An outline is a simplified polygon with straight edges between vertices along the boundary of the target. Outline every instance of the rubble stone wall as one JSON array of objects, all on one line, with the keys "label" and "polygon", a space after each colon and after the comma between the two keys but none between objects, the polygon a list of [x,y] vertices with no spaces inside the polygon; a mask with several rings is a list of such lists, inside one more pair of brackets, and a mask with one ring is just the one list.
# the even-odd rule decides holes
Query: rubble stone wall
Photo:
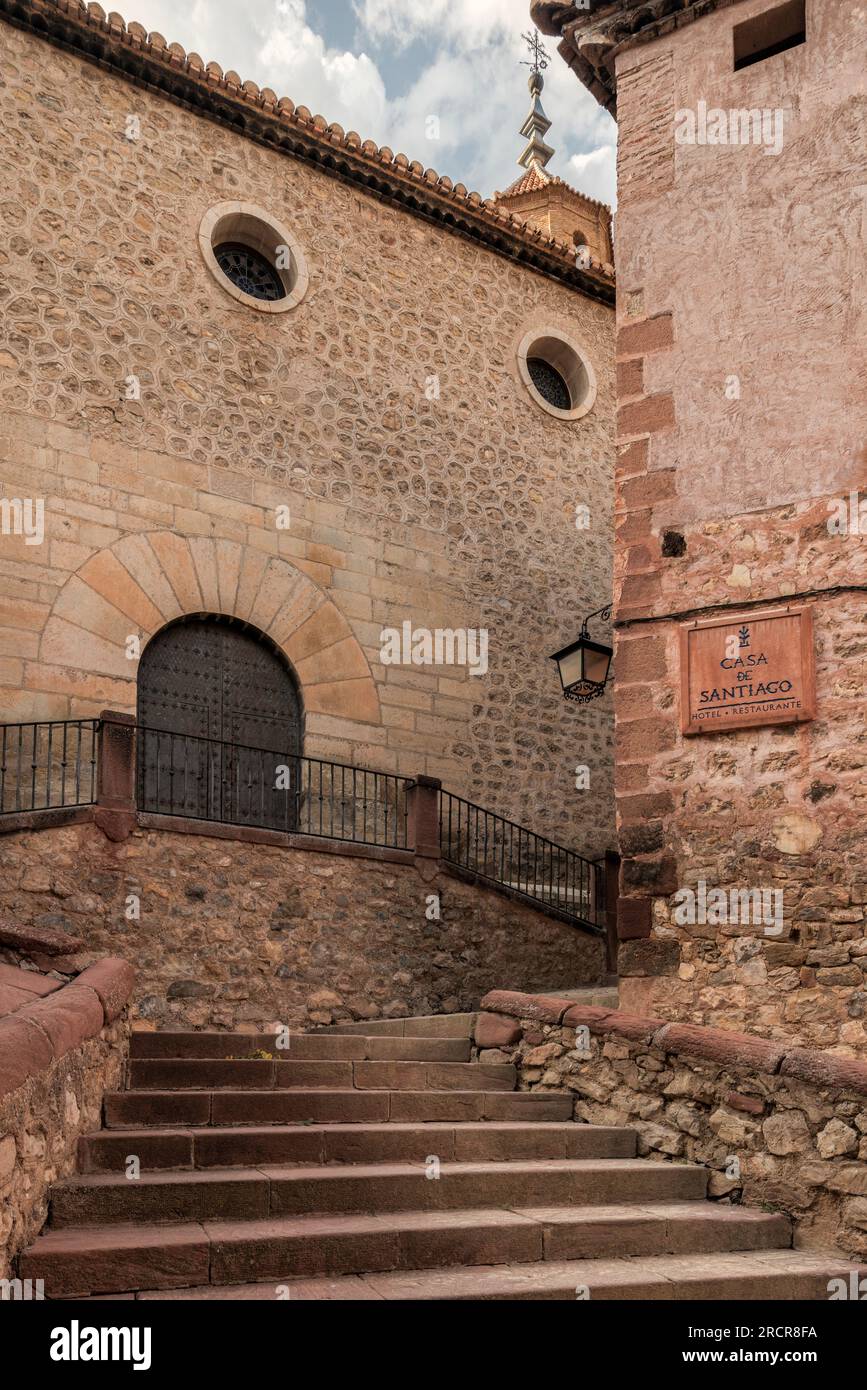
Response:
[{"label": "rubble stone wall", "polygon": [[[132,988],[132,972],[122,960],[102,960],[51,994],[0,1018],[0,1279],[14,1278],[14,1261],[19,1252],[34,1239],[46,1221],[51,1184],[75,1171],[78,1136],[100,1127],[104,1092],[120,1087],[128,1045],[129,1027],[125,1004]],[[0,962],[14,967],[32,963],[32,950],[0,947]],[[59,979],[67,972],[53,970]]]},{"label": "rubble stone wall", "polygon": [[[68,968],[78,968],[109,952],[122,955],[136,968],[135,1019],[140,1027],[258,1030],[274,1021],[299,1027],[334,1021],[473,1010],[485,992],[503,982],[516,989],[572,988],[601,981],[606,970],[602,940],[488,888],[460,881],[427,860],[417,867],[409,854],[401,862],[141,828],[121,843],[111,842],[93,823],[0,836],[0,915],[25,926],[70,933],[79,939]],[[427,917],[432,895],[439,895],[439,921]]]},{"label": "rubble stone wall", "polygon": [[638,1133],[639,1153],[657,1158],[700,1163],[709,1167],[709,1197],[782,1211],[794,1220],[796,1246],[840,1250],[854,1257],[867,1255],[867,1063],[721,1029],[666,1023],[661,1019],[573,1004],[569,1000],[496,991],[484,997],[474,1039],[481,1053],[501,1054],[518,1067],[520,1090],[572,1090],[575,1119],[589,1123],[629,1126]]}]

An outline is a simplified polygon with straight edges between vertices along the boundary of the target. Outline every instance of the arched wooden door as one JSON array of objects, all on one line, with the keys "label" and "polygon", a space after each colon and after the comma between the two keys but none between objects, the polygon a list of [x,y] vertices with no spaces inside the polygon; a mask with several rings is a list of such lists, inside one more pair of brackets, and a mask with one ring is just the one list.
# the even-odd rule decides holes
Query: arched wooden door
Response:
[{"label": "arched wooden door", "polygon": [[303,719],[299,691],[288,663],[262,634],[226,618],[199,616],[181,620],[162,629],[147,646],[140,661],[138,680],[138,799],[140,810],[207,820],[291,830],[297,821],[298,758],[302,750]]}]

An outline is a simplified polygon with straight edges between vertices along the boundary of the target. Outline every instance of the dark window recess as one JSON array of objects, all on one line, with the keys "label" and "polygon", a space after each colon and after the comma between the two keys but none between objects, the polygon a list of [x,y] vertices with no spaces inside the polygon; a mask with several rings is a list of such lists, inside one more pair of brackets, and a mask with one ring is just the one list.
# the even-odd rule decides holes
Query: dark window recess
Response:
[{"label": "dark window recess", "polygon": [[278,272],[260,252],[238,243],[224,243],[215,248],[214,255],[222,271],[240,290],[259,300],[275,301],[285,297],[286,290]]},{"label": "dark window recess", "polygon": [[734,58],[734,70],[737,71],[804,43],[806,39],[806,0],[787,0],[784,4],[768,10],[734,27],[733,32]]},{"label": "dark window recess", "polygon": [[551,406],[568,412],[572,407],[571,397],[566,382],[560,374],[543,359],[533,358],[527,360],[527,366],[532,382],[539,393]]},{"label": "dark window recess", "polygon": [[683,556],[686,552],[686,542],[684,536],[680,533],[668,530],[664,532],[662,537],[661,548],[663,556],[671,558]]}]

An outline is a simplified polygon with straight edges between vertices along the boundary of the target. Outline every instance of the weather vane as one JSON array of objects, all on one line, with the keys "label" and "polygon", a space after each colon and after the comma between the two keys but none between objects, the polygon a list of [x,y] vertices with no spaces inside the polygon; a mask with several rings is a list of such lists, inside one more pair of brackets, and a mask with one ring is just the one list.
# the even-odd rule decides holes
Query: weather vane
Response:
[{"label": "weather vane", "polygon": [[550,57],[541,42],[538,30],[534,30],[532,34],[526,33],[521,36],[531,52],[532,61],[522,60],[522,65],[529,66],[535,74],[545,70],[549,64]]}]

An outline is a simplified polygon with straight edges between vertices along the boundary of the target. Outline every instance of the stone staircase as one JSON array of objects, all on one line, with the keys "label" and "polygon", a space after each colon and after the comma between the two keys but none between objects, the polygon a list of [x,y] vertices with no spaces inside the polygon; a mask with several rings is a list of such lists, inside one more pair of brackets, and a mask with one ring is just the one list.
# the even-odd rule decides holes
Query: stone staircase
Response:
[{"label": "stone staircase", "polygon": [[[514,1067],[470,1061],[473,1014],[352,1024],[292,1037],[289,1053],[276,1051],[273,1037],[206,1033],[134,1033],[125,1090],[105,1097],[104,1129],[80,1140],[79,1174],[53,1188],[48,1227],[20,1257],[20,1276],[44,1279],[47,1298],[334,1300],[644,1299],[826,1299],[829,1278],[848,1275],[850,1261],[790,1250],[790,1223],[781,1215],[705,1201],[707,1172],[701,1167],[637,1158],[633,1131],[573,1123],[571,1094],[516,1092]],[[248,1058],[258,1048],[273,1051],[275,1060]],[[127,1177],[131,1156],[139,1161],[140,1177]]]}]

